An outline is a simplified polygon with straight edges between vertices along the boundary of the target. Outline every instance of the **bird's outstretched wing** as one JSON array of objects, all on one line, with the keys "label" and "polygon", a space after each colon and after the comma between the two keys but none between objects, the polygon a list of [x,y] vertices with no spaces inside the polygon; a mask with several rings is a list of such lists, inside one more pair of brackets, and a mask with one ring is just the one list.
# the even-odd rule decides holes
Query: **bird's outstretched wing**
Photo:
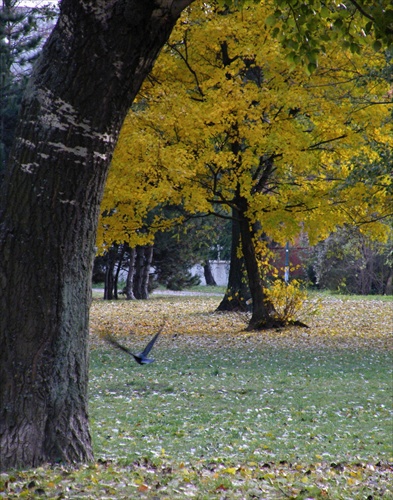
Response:
[{"label": "bird's outstretched wing", "polygon": [[157,339],[159,335],[162,331],[164,327],[164,324],[163,324],[156,334],[153,337],[149,342],[143,351],[136,356],[138,356],[143,359],[148,355]]},{"label": "bird's outstretched wing", "polygon": [[106,341],[113,345],[115,347],[123,351],[132,356],[136,359],[137,355],[136,355],[130,351],[130,350],[119,343],[109,335],[107,335],[104,337]]},{"label": "bird's outstretched wing", "polygon": [[107,341],[115,347],[125,352],[133,357],[138,364],[148,364],[154,362],[154,359],[147,358],[147,356],[151,350],[159,335],[162,331],[164,327],[165,323],[164,323],[159,330],[153,337],[149,342],[142,352],[138,354],[135,354],[125,347],[119,343],[110,335],[105,335],[105,340]]}]

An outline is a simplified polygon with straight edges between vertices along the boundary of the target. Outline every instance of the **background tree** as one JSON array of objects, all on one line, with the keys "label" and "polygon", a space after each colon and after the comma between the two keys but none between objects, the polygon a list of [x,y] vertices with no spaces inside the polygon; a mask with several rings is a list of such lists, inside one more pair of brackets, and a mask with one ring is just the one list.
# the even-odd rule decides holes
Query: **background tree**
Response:
[{"label": "background tree", "polygon": [[32,64],[39,54],[39,48],[47,37],[56,14],[56,7],[37,2],[37,7],[27,7],[19,0],[2,0],[0,7],[0,175],[4,168],[13,139],[21,99],[30,73]]},{"label": "background tree", "polygon": [[345,0],[341,2],[323,2],[319,0],[308,2],[294,2],[290,0],[278,0],[274,2],[275,8],[266,20],[266,24],[272,28],[272,35],[278,39],[286,53],[287,59],[293,66],[302,64],[310,75],[318,67],[319,54],[324,51],[326,46],[332,43],[338,43],[344,50],[349,50],[353,53],[360,53],[366,47],[372,46],[375,50],[393,47],[393,8],[390,0]]},{"label": "background tree", "polygon": [[183,228],[176,227],[171,230],[164,233],[157,233],[155,241],[153,263],[155,270],[155,277],[158,283],[163,285],[170,290],[181,290],[190,286],[194,286],[200,284],[200,280],[198,276],[192,276],[190,270],[196,264],[201,262],[198,245],[198,232],[190,229],[186,234]]},{"label": "background tree", "polygon": [[[190,9],[163,52],[150,79],[142,88],[139,107],[129,115],[128,129],[139,154],[127,158],[133,165],[133,175],[154,177],[154,188],[171,196],[189,212],[212,214],[228,218],[234,213],[239,226],[241,244],[253,306],[250,328],[275,325],[274,311],[266,302],[263,291],[263,262],[267,262],[267,251],[262,236],[284,244],[305,230],[313,241],[324,238],[339,225],[349,222],[366,225],[391,213],[388,172],[384,168],[365,186],[357,167],[360,157],[376,164],[380,159],[379,144],[391,144],[389,112],[386,106],[390,101],[387,93],[389,86],[383,77],[377,74],[387,65],[384,55],[370,53],[370,67],[364,66],[364,59],[350,52],[337,51],[335,46],[320,57],[320,66],[311,79],[284,60],[281,46],[270,38],[264,24],[270,10],[259,7],[244,8],[241,13],[219,9]],[[374,224],[373,232],[382,234],[386,226]],[[137,191],[146,192],[146,183],[136,186]],[[116,183],[116,169],[112,177]],[[373,79],[368,78],[372,68]]]},{"label": "background tree", "polygon": [[355,227],[344,227],[331,235],[311,249],[311,254],[308,260],[310,265],[309,272],[318,288],[347,293],[367,295],[372,294],[392,294],[392,246],[391,241],[386,244],[370,240]]}]

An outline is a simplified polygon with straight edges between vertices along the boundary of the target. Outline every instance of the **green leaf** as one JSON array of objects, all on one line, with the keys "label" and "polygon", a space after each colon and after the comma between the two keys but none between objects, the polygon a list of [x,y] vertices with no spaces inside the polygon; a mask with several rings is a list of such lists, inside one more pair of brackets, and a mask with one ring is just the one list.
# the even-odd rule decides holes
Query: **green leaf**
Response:
[{"label": "green leaf", "polygon": [[372,48],[373,46],[373,50],[378,51],[380,51],[382,47],[382,43],[378,40],[375,40],[373,43]]},{"label": "green leaf", "polygon": [[269,15],[265,20],[265,25],[269,27],[273,27],[277,22],[275,15]]},{"label": "green leaf", "polygon": [[320,11],[320,16],[323,18],[328,18],[331,14],[330,10],[325,6],[322,6],[321,10]]},{"label": "green leaf", "polygon": [[343,22],[342,19],[338,18],[334,21],[333,26],[334,24],[334,28],[341,30],[343,26]]},{"label": "green leaf", "polygon": [[314,62],[309,62],[309,63],[306,67],[306,73],[309,77],[310,76],[315,72],[317,68],[317,64]]},{"label": "green leaf", "polygon": [[369,21],[365,26],[364,30],[366,34],[369,34],[371,31],[373,27],[373,22],[371,21]]},{"label": "green leaf", "polygon": [[315,49],[313,50],[312,50],[307,53],[307,57],[310,62],[316,65],[317,65],[317,60],[319,52],[319,50]]}]

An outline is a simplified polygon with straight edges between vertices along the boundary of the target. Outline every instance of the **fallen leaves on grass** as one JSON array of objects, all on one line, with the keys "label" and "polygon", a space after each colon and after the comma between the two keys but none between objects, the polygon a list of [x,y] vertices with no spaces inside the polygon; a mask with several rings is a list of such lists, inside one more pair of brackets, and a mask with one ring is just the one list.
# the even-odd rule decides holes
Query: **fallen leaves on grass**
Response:
[{"label": "fallen leaves on grass", "polygon": [[[162,337],[173,338],[187,336],[188,342],[197,341],[199,345],[207,344],[211,347],[219,340],[227,345],[241,341],[249,345],[262,343],[269,345],[291,346],[300,344],[312,347],[366,347],[371,344],[373,348],[392,349],[393,345],[392,333],[393,325],[393,303],[388,301],[372,300],[344,300],[332,298],[322,300],[320,313],[307,321],[310,327],[307,331],[299,327],[291,327],[260,332],[245,332],[249,317],[246,313],[226,313],[214,312],[220,301],[219,297],[176,297],[154,299],[146,301],[110,301],[94,300],[91,311],[91,332],[98,335],[108,333],[138,341],[157,331],[165,318],[166,322]],[[98,337],[93,335],[92,346]]]},{"label": "fallen leaves on grass", "polygon": [[[141,301],[93,301],[91,313],[92,370],[90,384],[90,416],[98,463],[76,468],[56,466],[0,474],[0,498],[114,499],[119,498],[183,499],[188,497],[218,499],[354,499],[393,499],[393,473],[388,436],[392,415],[388,399],[389,355],[392,345],[392,302],[355,300],[323,299],[321,313],[310,320],[308,332],[296,327],[259,332],[244,332],[249,318],[244,314],[214,312],[220,299],[216,297],[173,297]],[[142,368],[113,352],[99,336],[106,332],[123,338],[131,348],[139,349],[161,325],[165,317],[166,324],[155,348],[162,351],[153,366]]]},{"label": "fallen leaves on grass", "polygon": [[146,459],[142,459],[124,467],[112,461],[103,461],[88,466],[76,467],[42,467],[29,471],[20,471],[0,474],[0,496],[9,499],[21,498],[104,499],[127,498],[145,498],[178,499],[189,497],[216,499],[227,498],[260,498],[269,499],[290,498],[294,500],[309,499],[362,498],[367,499],[391,499],[393,494],[392,483],[393,468],[386,464],[355,464],[318,462],[312,465],[282,462],[231,464],[200,460],[194,463],[173,464],[164,460],[152,462]]}]

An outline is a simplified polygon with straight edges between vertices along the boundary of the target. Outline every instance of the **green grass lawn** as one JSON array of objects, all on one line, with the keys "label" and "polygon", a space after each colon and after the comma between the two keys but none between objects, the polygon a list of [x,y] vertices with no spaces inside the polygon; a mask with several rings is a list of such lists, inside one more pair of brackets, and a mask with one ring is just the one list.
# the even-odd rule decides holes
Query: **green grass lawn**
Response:
[{"label": "green grass lawn", "polygon": [[388,461],[393,456],[391,399],[392,393],[392,359],[389,352],[368,350],[326,350],[322,352],[307,349],[269,348],[263,347],[248,349],[244,344],[238,347],[212,344],[209,349],[188,344],[182,339],[174,339],[172,350],[156,348],[157,361],[149,366],[139,366],[126,356],[109,348],[92,352],[91,397],[90,409],[97,456],[131,462],[142,457],[150,460],[161,457],[183,462],[200,459],[239,463],[250,461],[283,461],[309,463],[322,460],[331,461],[371,462]]},{"label": "green grass lawn", "polygon": [[[320,316],[312,320],[308,330],[297,328],[252,333],[241,331],[247,320],[239,315],[221,315],[212,312],[219,298],[182,298],[159,298],[146,302],[95,302],[92,312],[92,339],[90,383],[90,417],[96,463],[85,467],[46,467],[0,476],[0,498],[57,498],[128,499],[132,498],[171,499],[193,498],[200,499],[393,499],[393,374],[390,326],[392,303],[380,301],[327,301]],[[156,360],[152,365],[140,366],[125,354],[115,350],[96,335],[102,327],[111,328],[122,342],[138,352],[165,316],[170,319],[151,353]]]}]

